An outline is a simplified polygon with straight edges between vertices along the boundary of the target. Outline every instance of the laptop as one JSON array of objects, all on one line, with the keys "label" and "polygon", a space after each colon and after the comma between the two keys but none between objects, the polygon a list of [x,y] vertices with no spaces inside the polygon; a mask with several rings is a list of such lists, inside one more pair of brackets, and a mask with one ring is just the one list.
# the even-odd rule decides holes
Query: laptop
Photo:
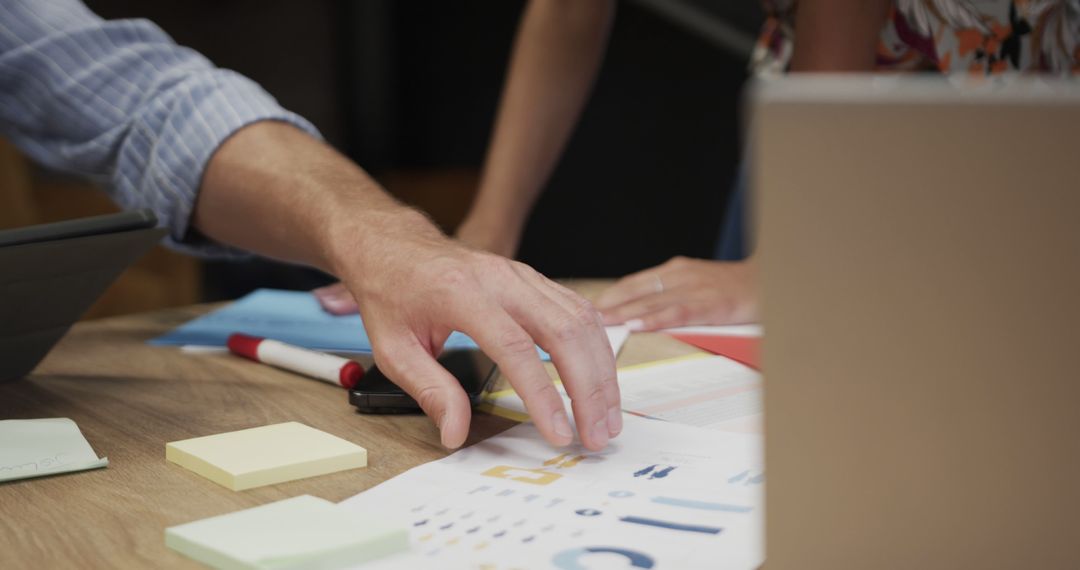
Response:
[{"label": "laptop", "polygon": [[135,211],[15,229],[0,231],[0,383],[24,378],[45,356],[52,347],[115,279],[124,270],[160,240],[166,230],[155,229],[156,219],[151,211]]},{"label": "laptop", "polygon": [[766,563],[768,570],[1080,568],[1080,153],[1080,84],[1049,81],[973,82],[896,77],[790,77],[758,84],[751,94],[752,174],[763,287],[763,361],[767,468]]}]

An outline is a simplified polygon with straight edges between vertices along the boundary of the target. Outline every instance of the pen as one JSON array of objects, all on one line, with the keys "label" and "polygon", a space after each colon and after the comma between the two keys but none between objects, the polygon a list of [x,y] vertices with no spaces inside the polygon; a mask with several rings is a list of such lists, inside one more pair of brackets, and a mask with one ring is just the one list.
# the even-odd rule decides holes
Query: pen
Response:
[{"label": "pen", "polygon": [[294,346],[278,341],[234,332],[227,340],[228,350],[234,354],[248,359],[298,373],[350,389],[355,386],[364,374],[363,367],[355,361],[329,354]]}]

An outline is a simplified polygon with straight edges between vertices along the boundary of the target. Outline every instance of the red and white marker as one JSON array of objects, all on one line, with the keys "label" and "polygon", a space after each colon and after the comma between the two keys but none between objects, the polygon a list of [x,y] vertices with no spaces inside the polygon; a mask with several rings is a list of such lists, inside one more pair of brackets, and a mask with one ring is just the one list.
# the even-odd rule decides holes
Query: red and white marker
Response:
[{"label": "red and white marker", "polygon": [[357,362],[344,358],[295,346],[278,341],[237,333],[233,333],[227,340],[228,349],[234,354],[259,362],[301,374],[351,389],[357,384],[364,374],[363,367]]}]

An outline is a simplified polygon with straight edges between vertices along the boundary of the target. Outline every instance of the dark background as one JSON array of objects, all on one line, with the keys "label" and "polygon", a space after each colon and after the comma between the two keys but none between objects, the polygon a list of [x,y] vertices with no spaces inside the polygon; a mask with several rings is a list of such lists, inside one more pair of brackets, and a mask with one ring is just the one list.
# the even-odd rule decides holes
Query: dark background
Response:
[{"label": "dark background", "polygon": [[[303,2],[283,0],[89,0],[90,7],[106,18],[145,17],[155,21],[178,41],[203,53],[218,65],[237,70],[259,82],[285,106],[313,121],[329,142],[353,158],[402,199],[428,211],[448,231],[452,231],[469,204],[487,141],[523,0],[311,0]],[[739,155],[738,106],[747,66],[747,42],[755,35],[761,16],[756,0],[625,0],[620,2],[608,54],[595,90],[572,141],[529,222],[519,257],[551,277],[614,277],[660,263],[675,255],[711,256]],[[260,286],[304,288],[324,283],[326,276],[260,261],[239,266],[215,262],[204,269],[204,295],[209,299],[234,297]]]}]

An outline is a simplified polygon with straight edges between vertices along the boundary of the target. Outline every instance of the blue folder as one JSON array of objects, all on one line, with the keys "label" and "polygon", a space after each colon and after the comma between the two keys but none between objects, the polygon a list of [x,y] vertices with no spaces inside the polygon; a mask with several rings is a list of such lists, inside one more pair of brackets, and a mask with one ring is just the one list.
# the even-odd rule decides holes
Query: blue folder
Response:
[{"label": "blue folder", "polygon": [[[220,309],[186,323],[164,335],[148,341],[153,345],[172,345],[225,346],[228,336],[236,332],[272,339],[319,351],[371,354],[372,348],[360,315],[335,316],[325,312],[312,294],[306,292],[260,289]],[[475,342],[463,333],[453,332],[445,344],[445,349],[477,348]],[[541,358],[546,360],[550,357],[538,348]]]}]

